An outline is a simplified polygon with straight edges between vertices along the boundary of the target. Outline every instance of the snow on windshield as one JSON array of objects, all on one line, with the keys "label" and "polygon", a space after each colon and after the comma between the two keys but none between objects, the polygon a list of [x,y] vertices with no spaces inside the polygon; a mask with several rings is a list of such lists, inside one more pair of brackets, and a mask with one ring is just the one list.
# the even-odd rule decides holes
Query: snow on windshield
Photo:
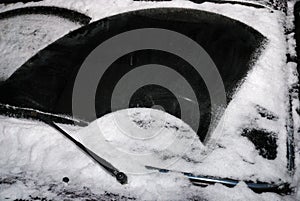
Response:
[{"label": "snow on windshield", "polygon": [[[248,200],[267,199],[278,200],[282,199],[279,195],[270,193],[256,194],[241,183],[232,190],[219,184],[212,187],[202,188],[193,185],[179,173],[163,174],[147,170],[142,166],[147,165],[166,165],[175,164],[183,169],[190,167],[201,169],[202,164],[196,161],[201,157],[201,153],[204,149],[200,142],[195,140],[196,134],[191,128],[180,120],[161,111],[148,109],[130,109],[116,112],[105,116],[85,128],[64,125],[60,125],[77,139],[101,156],[106,158],[121,170],[128,172],[128,185],[121,185],[70,141],[52,128],[40,122],[2,117],[0,127],[1,132],[0,141],[0,198],[12,200],[21,198],[26,199],[31,198],[53,200],[59,200],[70,199],[74,200],[93,199],[143,200],[220,200],[225,195],[232,200],[238,200],[246,196]],[[152,140],[167,140],[171,143],[177,138],[181,138],[185,149],[180,149],[178,155],[174,157],[174,153],[166,151],[143,156],[136,158],[135,149],[141,149],[145,151],[161,149],[161,147],[153,147],[153,144],[135,144],[136,140],[127,136],[126,144],[118,138],[125,128],[125,132],[136,130],[132,134],[157,134]],[[127,125],[114,126],[119,120]],[[105,149],[110,145],[113,149]],[[122,151],[116,149],[123,149]]]},{"label": "snow on windshield", "polygon": [[[212,3],[196,4],[188,1],[156,2],[134,2],[130,0],[103,0],[100,5],[98,0],[80,1],[47,0],[42,2],[30,3],[25,5],[55,5],[75,10],[91,16],[93,21],[122,12],[144,8],[163,7],[184,7],[204,10],[218,13],[240,21],[254,28],[267,37],[269,41],[260,57],[237,90],[222,119],[212,135],[211,140],[207,143],[214,145],[214,151],[201,161],[202,165],[196,165],[181,158],[176,162],[172,168],[178,170],[217,176],[268,181],[291,180],[286,171],[286,127],[288,96],[288,84],[286,80],[290,72],[286,68],[286,52],[287,46],[284,34],[284,14],[279,11],[272,11],[268,9],[257,9],[240,5],[230,5],[226,4],[218,5]],[[188,181],[177,174],[161,175],[157,173],[142,175],[135,175],[130,178],[132,183],[127,186],[121,186],[75,146],[53,130],[44,124],[27,120],[19,120],[5,117],[1,117],[0,160],[1,165],[0,198],[26,198],[30,195],[35,196],[44,196],[48,199],[54,199],[71,198],[67,195],[82,197],[86,195],[95,199],[105,198],[108,193],[117,197],[144,199],[178,200],[189,199],[220,200],[225,196],[231,200],[245,199],[250,200],[281,200],[284,198],[272,193],[256,194],[246,188],[244,183],[240,183],[236,188],[230,189],[219,185],[202,188],[191,186]],[[253,144],[240,134],[244,128],[253,129],[264,129],[277,133],[278,139],[278,157],[274,160],[267,160],[259,156]],[[64,126],[68,131],[74,133],[88,144],[89,127],[82,129],[78,127]],[[257,110],[257,105],[270,111],[276,116],[276,121],[272,121],[260,115]],[[106,129],[116,129],[110,120],[110,116],[106,116],[98,121],[106,124]],[[128,149],[133,144],[116,141],[113,134],[109,139],[115,143]],[[1,7],[1,11],[23,6],[22,3]],[[126,161],[120,165],[116,159],[115,165],[129,167],[136,164]],[[61,182],[61,179],[67,175],[70,179],[69,183]],[[194,158],[198,155],[186,155]],[[283,199],[294,199],[288,196]],[[199,143],[196,148],[202,147]]]}]

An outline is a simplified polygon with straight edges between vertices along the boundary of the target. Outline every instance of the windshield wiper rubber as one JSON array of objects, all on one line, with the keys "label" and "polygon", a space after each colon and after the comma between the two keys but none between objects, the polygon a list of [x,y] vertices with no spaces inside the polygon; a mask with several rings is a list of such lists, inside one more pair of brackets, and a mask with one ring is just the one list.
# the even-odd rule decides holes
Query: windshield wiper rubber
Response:
[{"label": "windshield wiper rubber", "polygon": [[[234,187],[241,181],[232,179],[214,177],[212,176],[195,175],[191,173],[177,171],[166,169],[149,166],[144,166],[148,169],[151,170],[155,170],[161,173],[175,172],[180,173],[187,177],[193,185],[198,186],[205,187],[209,185],[220,184],[222,184],[228,187]],[[292,192],[292,191],[289,184],[287,183],[278,184],[259,182],[244,181],[248,187],[252,190],[257,193],[270,192],[272,192],[280,194],[288,194]]]}]

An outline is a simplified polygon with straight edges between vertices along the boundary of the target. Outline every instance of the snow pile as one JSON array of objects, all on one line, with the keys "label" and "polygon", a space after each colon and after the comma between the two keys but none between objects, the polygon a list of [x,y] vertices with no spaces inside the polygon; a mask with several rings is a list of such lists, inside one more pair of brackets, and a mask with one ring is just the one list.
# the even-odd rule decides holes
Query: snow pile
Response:
[{"label": "snow pile", "polygon": [[[8,198],[11,200],[19,198],[40,197],[48,199],[60,200],[74,196],[78,199],[82,198],[112,198],[108,196],[115,195],[118,199],[125,195],[125,198],[131,197],[147,199],[151,196],[153,198],[161,196],[166,199],[170,196],[176,200],[180,193],[177,188],[184,190],[190,185],[187,180],[176,175],[168,175],[159,178],[158,174],[135,176],[130,176],[128,185],[123,186],[90,159],[71,142],[52,128],[40,122],[34,122],[27,120],[18,120],[10,118],[1,117],[1,123],[0,128],[1,132],[0,143],[0,196],[1,200]],[[63,126],[69,133],[76,133],[79,127]],[[62,177],[68,177],[70,180],[69,185],[62,182]],[[181,198],[185,198],[186,194],[181,191]],[[146,184],[148,188],[143,188]],[[130,166],[136,166],[131,163]]]},{"label": "snow pile", "polygon": [[[284,197],[271,193],[257,194],[253,192],[243,183],[232,189],[219,185],[203,188],[193,186],[182,174],[176,173],[163,174],[158,172],[128,173],[128,184],[122,186],[111,176],[72,143],[54,129],[40,122],[1,117],[0,132],[0,200],[29,199],[60,200],[70,199],[77,200],[95,199],[140,200],[219,200],[225,197],[229,200],[281,200],[289,197]],[[122,171],[126,169],[132,171],[138,166],[142,168],[143,162],[153,162],[138,160],[133,153],[123,153],[128,158],[118,159],[113,158],[116,148],[127,148],[126,146],[116,147],[112,142],[118,142],[116,136],[124,135],[120,126],[115,127],[116,118],[124,120],[123,117],[132,116],[131,126],[125,126],[135,133],[134,129],[140,130],[139,134],[148,135],[150,131],[157,134],[157,128],[164,128],[164,132],[154,137],[159,138],[166,133],[173,133],[169,140],[181,137],[196,135],[189,127],[178,119],[160,111],[148,109],[130,109],[116,112],[103,117],[84,129],[77,127],[60,125],[75,137],[101,156],[111,155],[109,161]],[[96,131],[101,131],[104,136],[111,138],[106,142],[112,145],[112,150],[101,149],[97,146],[92,147],[93,143],[97,144],[101,140],[101,136]],[[189,138],[185,141],[189,146],[185,153],[180,153],[178,157],[195,152],[200,152],[199,144],[193,145],[194,140]],[[194,168],[201,168],[201,165],[183,160],[176,160],[174,164],[192,163]],[[151,158],[162,156],[165,152],[155,153]],[[168,164],[168,157],[160,161],[163,165]],[[68,177],[70,182],[63,182],[63,177]],[[108,129],[113,136],[107,136]],[[145,146],[145,149],[151,150],[151,146]],[[196,151],[190,148],[199,148]],[[127,143],[132,144],[131,139]],[[118,154],[124,152],[119,150]]]},{"label": "snow pile", "polygon": [[258,152],[248,139],[239,135],[225,134],[217,141],[217,145],[211,152],[202,145],[193,130],[178,119],[170,115],[157,110],[145,109],[136,109],[122,110],[116,113],[109,114],[92,123],[87,127],[71,135],[81,142],[88,148],[101,157],[109,161],[115,166],[128,173],[138,174],[148,172],[145,168],[146,165],[163,168],[167,168],[179,171],[191,172],[195,174],[208,175],[246,180],[274,182],[289,181],[286,172],[286,163],[285,156],[278,157],[274,160],[267,160],[258,154]]},{"label": "snow pile", "polygon": [[122,168],[122,171],[135,174],[149,172],[145,168],[146,165],[164,168],[167,168],[174,164],[180,163],[182,165],[181,159],[187,163],[193,161],[199,163],[205,151],[204,147],[193,130],[179,119],[161,111],[143,108],[136,109],[122,110],[116,113],[109,114],[92,123],[87,127],[72,136],[76,138],[91,150],[117,167]]}]

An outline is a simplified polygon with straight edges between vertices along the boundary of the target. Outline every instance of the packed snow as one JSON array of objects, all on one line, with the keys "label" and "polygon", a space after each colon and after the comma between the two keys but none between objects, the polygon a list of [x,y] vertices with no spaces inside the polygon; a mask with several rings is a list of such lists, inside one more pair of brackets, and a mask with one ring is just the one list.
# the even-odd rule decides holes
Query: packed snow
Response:
[{"label": "packed snow", "polygon": [[[193,157],[193,160],[199,160],[195,156],[205,149],[200,142],[193,139],[196,135],[191,128],[180,120],[161,111],[149,109],[128,109],[106,115],[85,128],[63,125],[59,125],[78,140],[106,159],[121,171],[125,171],[128,175],[128,184],[121,185],[75,145],[54,129],[43,123],[35,121],[10,118],[1,116],[0,133],[0,200],[28,199],[33,198],[51,200],[59,200],[70,199],[75,200],[96,199],[109,199],[126,200],[130,199],[145,200],[222,200],[225,195],[227,200],[238,200],[242,199],[253,200],[281,200],[287,198],[271,193],[256,194],[252,191],[242,182],[234,188],[230,189],[221,185],[202,188],[194,186],[180,173],[173,173],[163,174],[147,170],[142,166],[150,165],[170,166],[170,162],[178,166],[187,162],[188,157]],[[127,145],[120,142],[118,136],[127,138],[127,134],[137,134],[141,136],[142,132],[146,134],[145,139],[154,140],[148,134],[159,140],[168,137],[171,142],[184,138],[184,143],[187,147],[179,153],[174,162],[170,155],[170,146],[165,148],[165,152],[152,152],[151,156],[146,156],[150,161],[135,157],[137,153],[130,145],[136,145],[136,138],[128,138]],[[161,149],[161,147],[153,147],[153,144],[139,143],[139,146],[145,150]],[[190,163],[195,168],[200,169],[202,164]],[[69,183],[63,182],[64,177],[69,178]],[[122,122],[118,126],[114,126],[117,122]],[[109,151],[106,146],[112,146]],[[128,124],[123,127],[126,120]]]},{"label": "packed snow", "polygon": [[[159,111],[144,109],[130,111],[126,110],[104,116],[85,128],[61,125],[77,139],[99,155],[110,161],[118,168],[130,174],[128,185],[122,186],[74,145],[50,127],[40,122],[1,117],[0,130],[0,199],[11,199],[37,197],[59,200],[77,197],[78,201],[85,198],[104,199],[114,195],[116,199],[143,199],[178,200],[193,199],[202,200],[289,200],[300,199],[292,196],[281,196],[271,193],[255,194],[242,183],[232,189],[219,185],[202,188],[193,186],[180,174],[166,174],[162,175],[158,173],[142,174],[148,171],[143,167],[149,163],[180,171],[241,179],[279,182],[280,181],[299,183],[297,179],[289,176],[286,170],[286,123],[288,118],[289,100],[289,90],[292,84],[296,82],[295,64],[286,65],[286,53],[295,54],[293,35],[285,36],[286,16],[281,12],[238,5],[205,3],[199,4],[181,0],[169,2],[134,2],[130,0],[95,0],[47,0],[40,2],[24,4],[21,3],[0,7],[1,11],[27,6],[45,5],[62,7],[78,11],[92,17],[92,21],[123,12],[147,8],[166,7],[180,7],[196,9],[218,13],[249,25],[264,35],[268,40],[261,55],[238,88],[222,119],[212,134],[212,137],[205,146],[195,139],[196,134],[186,124],[171,116]],[[76,24],[52,17],[40,19],[34,24],[35,16],[23,16],[0,21],[0,27],[8,27],[0,33],[6,33],[5,40],[0,39],[0,51],[7,54],[0,56],[1,70],[1,79],[6,79],[28,58],[59,37],[78,27]],[[241,135],[243,128],[262,129],[277,133],[278,138],[277,159],[267,160],[261,157],[251,142]],[[260,116],[256,108],[257,104],[276,115],[276,121]],[[34,32],[37,25],[37,40],[25,35]],[[182,140],[180,149],[173,149],[177,138]],[[64,176],[71,178],[69,183],[61,182]],[[11,54],[20,47],[22,55]],[[53,28],[56,19],[61,26]],[[146,157],[135,157],[141,151]],[[101,149],[109,145],[114,149]],[[299,166],[299,155],[295,158]],[[292,78],[294,82],[286,82]],[[300,128],[296,121],[295,127]],[[162,131],[167,134],[161,136]],[[131,118],[125,118],[127,114]],[[44,34],[51,31],[51,34]]]}]

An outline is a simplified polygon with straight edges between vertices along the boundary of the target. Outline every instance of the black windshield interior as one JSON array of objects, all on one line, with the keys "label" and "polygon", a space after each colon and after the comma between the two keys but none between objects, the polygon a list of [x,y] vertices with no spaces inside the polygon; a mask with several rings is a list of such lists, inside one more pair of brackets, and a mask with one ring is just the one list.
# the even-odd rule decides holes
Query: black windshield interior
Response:
[{"label": "black windshield interior", "polygon": [[[0,85],[0,102],[18,106],[33,108],[48,112],[72,116],[72,93],[75,77],[84,60],[99,44],[113,36],[126,31],[142,28],[161,28],[175,31],[184,34],[198,43],[206,50],[215,63],[224,82],[228,103],[235,89],[245,76],[255,61],[266,40],[260,33],[244,24],[221,15],[197,10],[176,8],[156,8],[125,13],[99,20],[72,32],[40,51],[24,64],[7,80]],[[141,65],[152,63],[164,65],[182,73],[192,87],[197,97],[194,101],[199,103],[199,108],[201,112],[200,126],[197,132],[201,140],[204,140],[211,120],[211,112],[210,98],[205,84],[200,76],[194,73],[193,68],[183,59],[166,52],[151,50],[144,50],[131,53],[120,58],[113,63],[100,81],[98,88],[103,90],[97,90],[95,106],[98,118],[112,111],[111,110],[110,101],[113,89],[120,78],[129,71]],[[180,118],[177,101],[172,94],[162,88],[149,86],[139,90],[128,107],[151,107],[151,103],[159,103],[168,108],[168,112]],[[192,124],[192,119],[185,123]]]}]

